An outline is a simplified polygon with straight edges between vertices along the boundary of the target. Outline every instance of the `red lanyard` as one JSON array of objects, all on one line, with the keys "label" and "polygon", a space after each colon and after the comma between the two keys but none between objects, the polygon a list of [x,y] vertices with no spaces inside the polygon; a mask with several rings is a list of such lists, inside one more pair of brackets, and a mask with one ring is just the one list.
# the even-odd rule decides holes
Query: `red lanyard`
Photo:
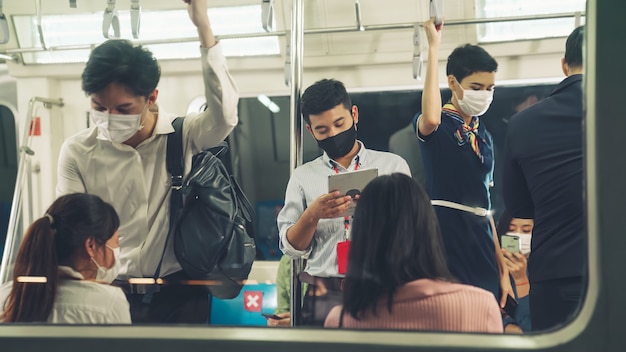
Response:
[{"label": "red lanyard", "polygon": [[[350,220],[348,216],[344,216],[344,225],[346,240],[349,239],[349,232]],[[356,163],[353,171],[357,171],[360,167],[359,156],[357,155],[356,159]],[[332,167],[336,174],[339,174],[339,170],[337,166],[334,162],[331,161]]]}]

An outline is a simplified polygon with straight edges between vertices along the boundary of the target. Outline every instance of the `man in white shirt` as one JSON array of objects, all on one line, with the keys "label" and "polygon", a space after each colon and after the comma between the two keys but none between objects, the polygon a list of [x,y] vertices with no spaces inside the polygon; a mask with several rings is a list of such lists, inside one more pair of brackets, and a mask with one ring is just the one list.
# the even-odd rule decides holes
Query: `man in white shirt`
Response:
[{"label": "man in white shirt", "polygon": [[410,176],[410,169],[405,160],[395,154],[366,149],[362,142],[357,140],[358,107],[353,105],[344,85],[339,81],[325,79],[317,82],[305,90],[302,97],[302,113],[308,131],[324,151],[323,155],[295,169],[288,182],[285,198],[285,205],[279,214],[277,220],[280,237],[279,246],[284,253],[292,258],[306,257],[308,261],[300,280],[309,283],[308,292],[303,301],[302,319],[303,325],[317,325],[322,326],[327,314],[333,306],[341,304],[341,288],[343,275],[338,272],[337,248],[338,244],[347,240],[351,219],[340,216],[348,207],[352,201],[350,196],[340,196],[338,191],[328,193],[328,175],[364,169],[378,168],[378,175],[400,172]]},{"label": "man in white shirt", "polygon": [[[130,278],[153,276],[162,255],[169,226],[169,203],[171,184],[170,174],[166,170],[166,153],[167,135],[174,131],[171,123],[176,116],[160,110],[156,103],[160,70],[158,63],[149,51],[124,40],[110,40],[94,49],[82,75],[82,88],[91,98],[91,116],[95,126],[76,134],[65,141],[59,157],[57,195],[75,192],[94,193],[113,205],[121,218],[120,239],[122,269],[117,281],[127,283]],[[189,16],[199,33],[202,68],[208,109],[201,113],[193,113],[185,117],[183,128],[185,163],[185,172],[190,171],[192,155],[213,146],[225,139],[237,123],[238,91],[228,71],[221,49],[212,32],[208,17],[206,0],[184,0],[188,5]],[[131,305],[131,314],[134,322],[161,322],[206,323],[209,313],[208,295],[206,289],[192,286],[164,285],[149,300],[145,299],[146,286],[122,284]],[[187,279],[175,257],[170,239],[159,274],[167,282],[174,282]]]}]

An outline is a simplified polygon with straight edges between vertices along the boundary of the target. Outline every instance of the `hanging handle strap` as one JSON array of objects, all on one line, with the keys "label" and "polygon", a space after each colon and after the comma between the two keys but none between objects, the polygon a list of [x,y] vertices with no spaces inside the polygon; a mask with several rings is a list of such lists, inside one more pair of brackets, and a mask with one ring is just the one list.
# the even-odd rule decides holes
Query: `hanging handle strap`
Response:
[{"label": "hanging handle strap", "polygon": [[[103,19],[102,31],[104,38],[111,39],[115,39],[120,38],[120,29],[119,18],[118,13],[116,7],[116,0],[107,0],[107,7],[104,12]],[[113,34],[110,34],[111,27],[113,30]]]},{"label": "hanging handle strap", "polygon": [[412,64],[413,72],[413,79],[421,80],[423,61],[421,55],[421,36],[420,38],[421,32],[420,25],[416,23],[414,26],[414,30],[413,41],[414,48]]},{"label": "hanging handle strap", "polygon": [[140,28],[140,23],[141,11],[140,0],[131,0],[130,14],[131,16],[131,24],[132,34],[134,39],[138,39],[139,38]]},{"label": "hanging handle strap", "polygon": [[262,0],[261,8],[262,12],[262,25],[263,29],[267,32],[274,32],[274,0]]},{"label": "hanging handle strap", "polygon": [[431,18],[435,17],[435,26],[440,26],[443,21],[443,0],[430,0],[430,16]]},{"label": "hanging handle strap", "polygon": [[284,82],[286,86],[290,86],[291,84],[291,41],[290,37],[291,33],[290,31],[286,31],[285,38],[285,52],[284,75]]}]

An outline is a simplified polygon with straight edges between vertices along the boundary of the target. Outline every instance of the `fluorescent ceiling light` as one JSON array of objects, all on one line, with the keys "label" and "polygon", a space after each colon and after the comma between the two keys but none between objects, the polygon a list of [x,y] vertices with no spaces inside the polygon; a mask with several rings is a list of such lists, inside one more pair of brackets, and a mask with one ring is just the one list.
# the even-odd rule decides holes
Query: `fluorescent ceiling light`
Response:
[{"label": "fluorescent ceiling light", "polygon": [[276,113],[280,112],[280,109],[278,105],[271,100],[268,96],[264,95],[259,95],[257,98],[259,102],[268,108],[272,113]]}]

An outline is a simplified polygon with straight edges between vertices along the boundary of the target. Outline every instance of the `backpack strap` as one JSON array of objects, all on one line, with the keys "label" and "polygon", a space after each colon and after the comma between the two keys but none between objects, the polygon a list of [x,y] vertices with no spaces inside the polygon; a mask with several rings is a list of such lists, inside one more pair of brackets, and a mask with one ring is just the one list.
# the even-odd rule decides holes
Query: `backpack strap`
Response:
[{"label": "backpack strap", "polygon": [[172,188],[174,190],[178,190],[181,188],[182,184],[184,169],[183,142],[182,133],[184,117],[178,117],[171,123],[175,131],[168,135],[166,159],[166,163],[167,171],[171,174]]},{"label": "backpack strap", "polygon": [[[174,129],[173,133],[168,134],[167,138],[166,167],[171,177],[170,214],[169,228],[161,256],[153,277],[155,281],[159,278],[162,264],[169,240],[176,227],[178,216],[183,207],[183,198],[181,189],[182,185],[184,169],[183,140],[182,133],[184,117],[178,117],[171,123]],[[152,286],[148,287],[146,293],[143,298],[143,303],[150,304],[152,300],[153,293],[158,292],[158,286],[156,283]]]},{"label": "backpack strap", "polygon": [[[219,159],[223,161],[224,155],[228,152],[229,148],[228,144],[226,141],[222,141],[215,146],[208,149],[206,150],[208,151]],[[230,173],[232,173],[232,171],[230,170],[226,170]]]}]

